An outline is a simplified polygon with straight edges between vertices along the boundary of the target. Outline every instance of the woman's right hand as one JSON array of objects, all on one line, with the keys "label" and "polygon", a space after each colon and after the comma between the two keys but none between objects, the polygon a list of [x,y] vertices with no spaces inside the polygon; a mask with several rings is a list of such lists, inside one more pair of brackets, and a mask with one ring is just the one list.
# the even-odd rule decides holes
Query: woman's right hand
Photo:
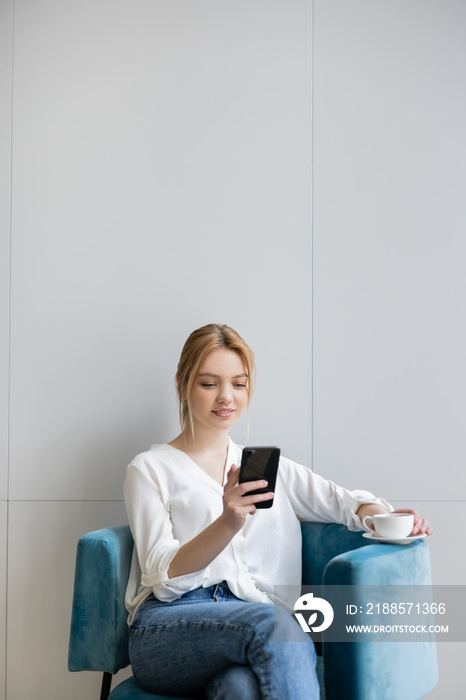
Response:
[{"label": "woman's right hand", "polygon": [[256,511],[256,503],[269,500],[275,495],[271,492],[247,496],[243,496],[250,491],[266,487],[268,482],[264,480],[260,480],[249,482],[239,483],[239,476],[240,470],[234,463],[229,470],[227,476],[227,480],[224,487],[223,502],[223,511],[222,518],[227,526],[235,533],[239,531],[244,525],[247,513],[253,515]]},{"label": "woman's right hand", "polygon": [[199,571],[208,566],[228,545],[239,530],[243,527],[247,514],[255,514],[257,502],[269,500],[274,496],[271,492],[242,497],[248,491],[267,486],[267,482],[262,480],[239,484],[239,469],[233,464],[228,473],[223,496],[223,512],[218,518],[191,540],[181,546],[171,562],[168,572],[169,579],[175,577]]}]

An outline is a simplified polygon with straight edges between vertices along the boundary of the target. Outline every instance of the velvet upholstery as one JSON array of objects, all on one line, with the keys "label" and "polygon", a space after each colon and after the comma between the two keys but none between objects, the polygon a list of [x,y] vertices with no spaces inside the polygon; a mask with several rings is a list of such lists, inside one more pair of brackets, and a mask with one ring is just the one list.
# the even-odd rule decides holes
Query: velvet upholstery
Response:
[{"label": "velvet upholstery", "polygon": [[128,526],[120,526],[89,533],[79,539],[77,550],[68,667],[70,671],[97,670],[113,674],[129,665],[128,648],[127,614],[124,603],[126,584],[128,579],[133,547],[133,540]]},{"label": "velvet upholstery", "polygon": [[346,527],[336,524],[302,523],[302,580],[304,585],[316,585],[321,584],[325,568],[331,559],[345,552],[354,550],[369,544],[368,540],[362,537],[362,532],[349,531]]},{"label": "velvet upholstery", "polygon": [[[133,548],[132,538],[128,525],[100,530],[84,535],[78,543],[68,665],[70,671],[90,670],[103,671],[113,674],[128,665],[128,637],[124,599]],[[437,678],[435,643],[371,642],[346,643],[324,642],[323,650],[326,700],[417,700],[425,696],[435,685]],[[429,550],[426,541],[413,542],[409,547],[371,544],[362,534],[348,531],[344,525],[303,523],[303,584],[322,585],[322,594],[325,598],[325,586],[341,584],[358,586],[372,584],[431,584]],[[144,692],[134,678],[128,678],[110,693],[109,700],[170,700],[164,696]]]},{"label": "velvet upholstery", "polygon": [[[334,642],[326,644],[323,632],[323,653],[326,700],[381,700],[415,700],[425,697],[436,684],[438,679],[436,649],[435,643],[402,641],[390,642]],[[326,586],[349,585],[354,587],[353,603],[359,608],[365,605],[364,586],[431,586],[430,552],[427,542],[418,540],[407,546],[385,545],[372,544],[352,551],[339,554],[330,560],[323,571],[322,582],[322,597],[326,598]],[[360,535],[363,542],[369,541]]]},{"label": "velvet upholstery", "polygon": [[117,686],[111,693],[108,700],[188,700],[185,698],[180,698],[176,696],[154,695],[143,690],[134,677],[132,677]]}]

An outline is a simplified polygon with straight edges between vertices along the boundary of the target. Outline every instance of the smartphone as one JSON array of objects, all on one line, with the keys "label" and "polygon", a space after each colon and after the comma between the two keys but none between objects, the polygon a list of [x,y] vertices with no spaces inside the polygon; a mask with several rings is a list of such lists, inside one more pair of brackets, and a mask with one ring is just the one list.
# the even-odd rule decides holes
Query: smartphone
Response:
[{"label": "smartphone", "polygon": [[[239,483],[265,479],[268,483],[267,487],[249,491],[246,495],[252,495],[274,491],[279,463],[280,452],[280,448],[273,446],[269,447],[247,447],[243,448],[240,470]],[[262,502],[255,503],[256,508],[270,508],[273,504],[273,498]]]}]

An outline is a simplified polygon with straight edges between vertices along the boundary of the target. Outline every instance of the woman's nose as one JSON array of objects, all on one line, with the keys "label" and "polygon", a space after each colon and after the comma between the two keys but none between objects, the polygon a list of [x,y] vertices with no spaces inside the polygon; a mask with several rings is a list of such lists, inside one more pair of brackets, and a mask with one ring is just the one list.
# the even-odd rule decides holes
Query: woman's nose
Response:
[{"label": "woman's nose", "polygon": [[221,386],[218,393],[217,400],[219,403],[226,404],[230,403],[232,399],[231,392],[228,387]]}]

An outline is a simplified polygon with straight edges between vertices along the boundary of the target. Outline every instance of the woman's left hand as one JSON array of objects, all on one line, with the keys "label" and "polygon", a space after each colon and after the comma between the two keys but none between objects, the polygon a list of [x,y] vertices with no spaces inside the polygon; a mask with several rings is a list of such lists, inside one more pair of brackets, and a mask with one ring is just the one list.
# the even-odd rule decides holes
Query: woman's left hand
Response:
[{"label": "woman's left hand", "polygon": [[422,534],[431,535],[433,532],[433,530],[429,523],[427,519],[419,515],[417,511],[413,509],[397,509],[392,512],[397,513],[403,513],[412,514],[414,517],[414,525],[412,530],[411,535],[417,535]]}]

